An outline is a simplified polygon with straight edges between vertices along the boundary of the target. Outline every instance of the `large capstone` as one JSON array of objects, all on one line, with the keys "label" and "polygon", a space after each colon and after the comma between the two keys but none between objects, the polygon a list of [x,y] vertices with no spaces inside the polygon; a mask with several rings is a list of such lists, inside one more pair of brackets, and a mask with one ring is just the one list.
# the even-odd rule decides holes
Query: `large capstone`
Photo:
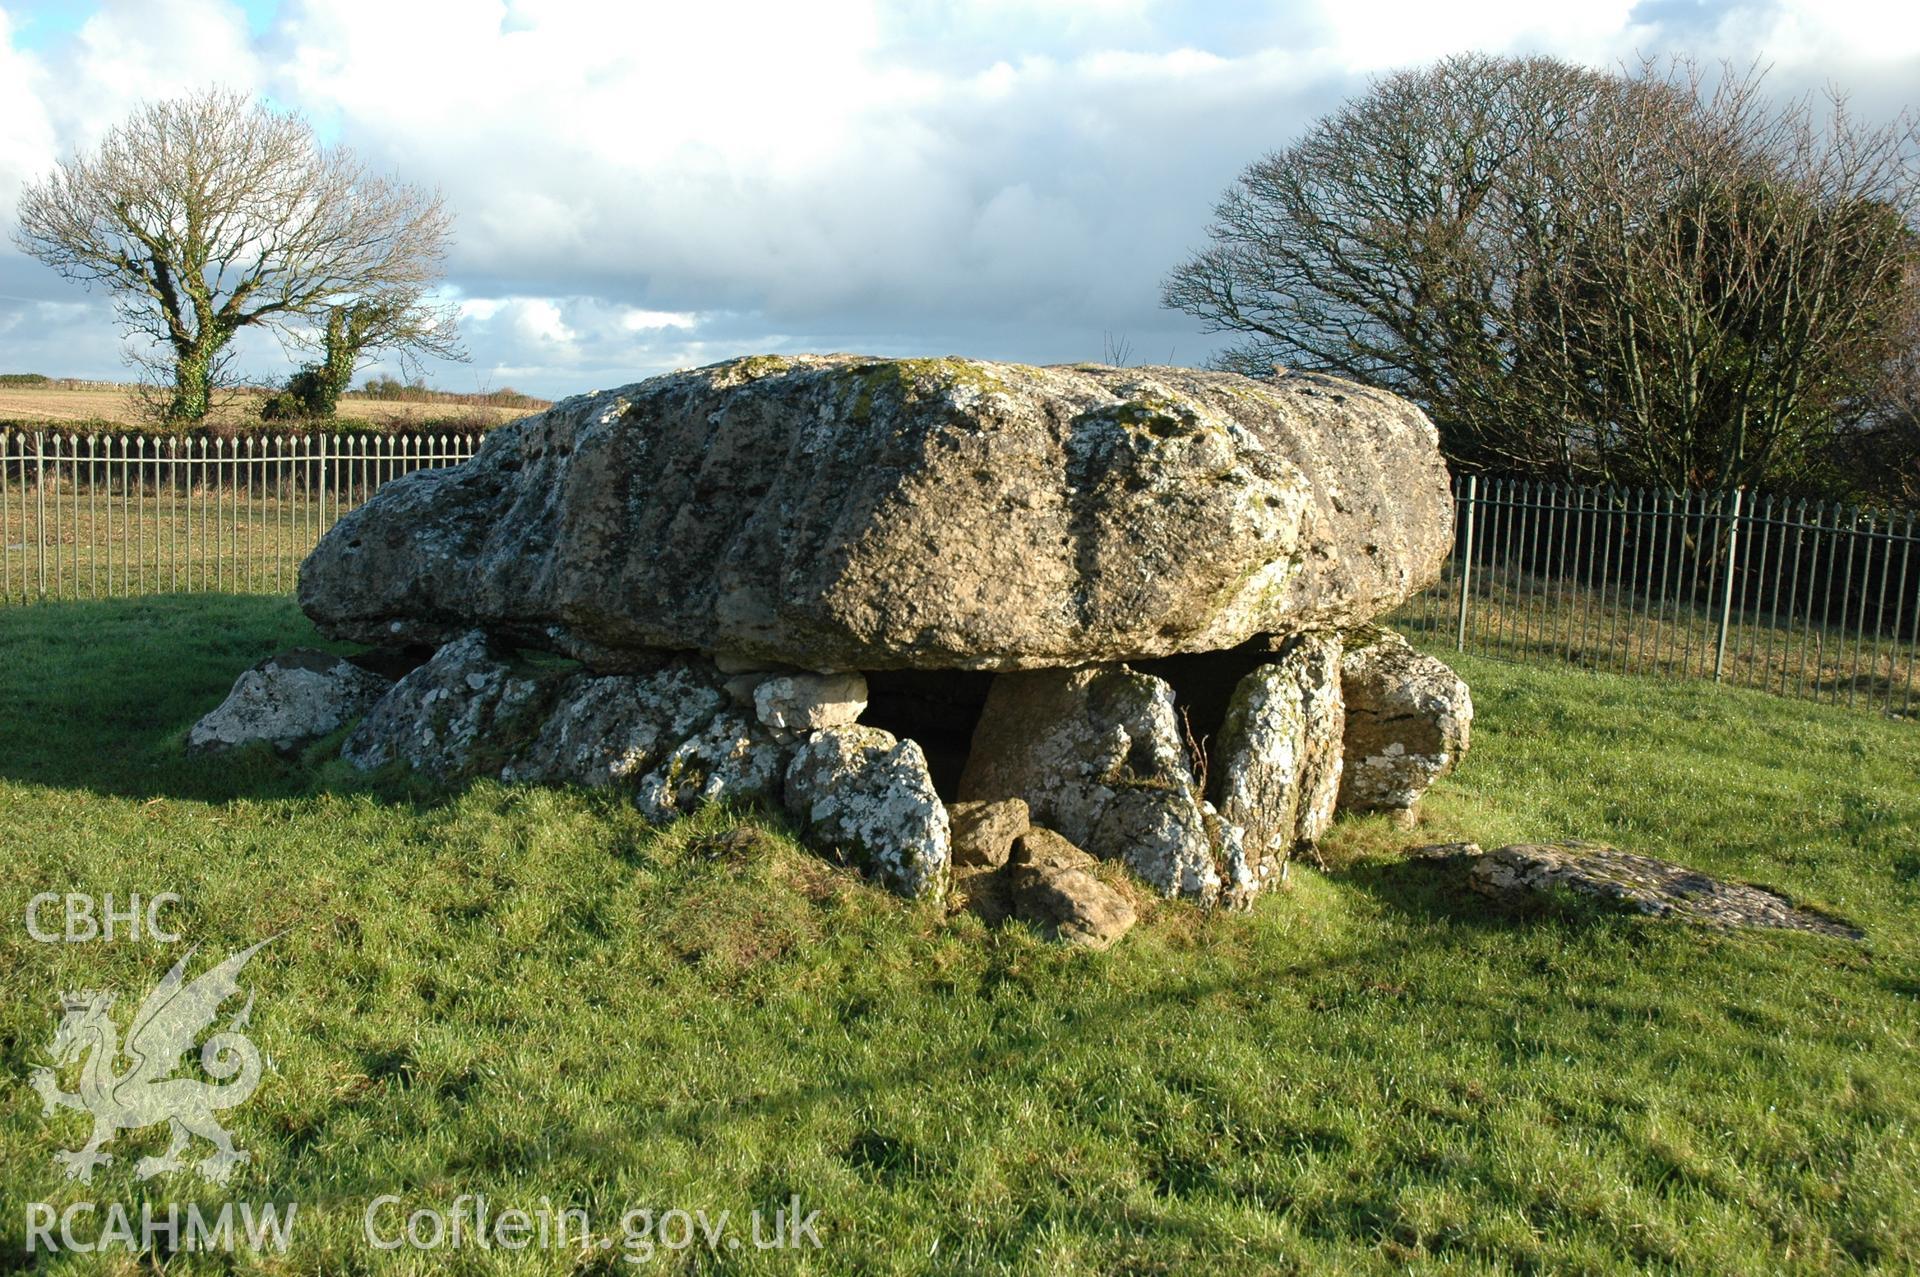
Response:
[{"label": "large capstone", "polygon": [[1222,886],[1185,734],[1168,684],[1121,665],[1066,671],[1035,671],[997,676],[977,728],[958,794],[963,802],[1023,798],[1033,819],[1098,857],[1122,860],[1160,891],[1210,902]]},{"label": "large capstone", "polygon": [[337,523],[301,568],[300,604],[328,636],[372,643],[444,643],[476,627],[504,640],[578,657],[600,672],[629,669],[633,656],[659,650],[725,652],[737,668],[782,666],[815,671],[1072,667],[1227,648],[1255,635],[1359,625],[1433,582],[1450,545],[1452,506],[1434,429],[1417,408],[1391,395],[1328,377],[1291,375],[1268,381],[1178,368],[1034,367],[953,359],[900,361],[824,356],[744,359],[574,399],[492,433],[471,462],[399,477]]}]

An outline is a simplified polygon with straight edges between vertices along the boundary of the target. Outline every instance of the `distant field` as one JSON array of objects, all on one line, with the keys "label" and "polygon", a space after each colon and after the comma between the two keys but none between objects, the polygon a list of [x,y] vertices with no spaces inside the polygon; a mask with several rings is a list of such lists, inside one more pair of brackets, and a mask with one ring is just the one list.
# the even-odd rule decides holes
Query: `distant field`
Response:
[{"label": "distant field", "polygon": [[[0,387],[0,421],[29,421],[62,422],[107,421],[137,425],[142,421],[134,391],[128,387],[78,390]],[[350,396],[342,400],[339,411],[340,418],[384,424],[397,421],[438,421],[453,416],[486,418],[499,425],[530,415],[536,408],[491,406],[460,398],[449,402],[420,402]],[[213,423],[237,422],[256,416],[260,393],[244,392],[225,397],[210,418]]]}]

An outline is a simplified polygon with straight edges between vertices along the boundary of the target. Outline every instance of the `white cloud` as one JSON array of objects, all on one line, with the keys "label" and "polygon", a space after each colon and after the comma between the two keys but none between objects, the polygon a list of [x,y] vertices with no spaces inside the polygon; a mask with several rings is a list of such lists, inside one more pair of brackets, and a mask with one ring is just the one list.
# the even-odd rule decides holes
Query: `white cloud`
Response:
[{"label": "white cloud", "polygon": [[47,101],[65,127],[70,143],[86,144],[96,140],[140,102],[199,90],[216,83],[253,92],[263,87],[262,65],[252,45],[244,13],[226,0],[109,0],[83,24],[59,71],[60,88]]},{"label": "white cloud", "polygon": [[1629,28],[1633,0],[1541,4],[1538,0],[1477,0],[1473,3],[1449,5],[1392,0],[1322,0],[1313,21],[1326,40],[1322,52],[1350,72],[1373,72],[1415,64],[1446,54],[1469,50],[1496,52],[1523,48],[1586,60],[1611,61],[1622,52],[1618,38]]},{"label": "white cloud", "polygon": [[620,326],[628,332],[656,331],[663,329],[693,329],[699,320],[694,313],[634,309],[628,308],[621,314]]},{"label": "white cloud", "polygon": [[[551,0],[288,0],[268,34],[251,39],[239,10],[217,0],[109,0],[64,44],[27,54],[15,47],[0,15],[0,214],[12,183],[45,168],[58,148],[86,144],[141,96],[228,80],[301,110],[383,169],[442,188],[459,218],[450,274],[475,364],[434,374],[453,385],[475,377],[553,393],[756,349],[841,348],[1052,359],[1097,358],[1104,331],[1128,338],[1144,358],[1202,359],[1213,340],[1158,306],[1158,279],[1200,241],[1214,199],[1243,164],[1291,137],[1375,72],[1465,48],[1539,50],[1603,65],[1643,52],[1776,59],[1803,83],[1823,72],[1902,101],[1920,76],[1920,30],[1907,7],[1804,0],[1619,0],[1554,6],[1511,0],[1448,7],[1402,0],[1313,0],[1260,7],[1079,0],[1032,7],[1009,0],[642,5]],[[0,295],[73,296],[67,284],[0,247]],[[0,335],[0,364],[12,363],[19,325]]]},{"label": "white cloud", "polygon": [[507,305],[510,299],[504,298],[467,298],[458,302],[458,318],[464,321],[476,321],[483,324],[487,323]]},{"label": "white cloud", "polygon": [[55,133],[44,104],[48,89],[38,60],[13,47],[13,21],[4,8],[0,10],[0,215],[11,221],[21,187],[52,165],[56,155]]},{"label": "white cloud", "polygon": [[554,301],[538,298],[521,298],[509,302],[503,312],[508,318],[513,332],[524,343],[543,343],[563,347],[572,347],[577,335],[563,320],[559,306]]},{"label": "white cloud", "polygon": [[[1818,5],[1799,0],[1784,0],[1780,4],[1744,6],[1728,14],[1718,26],[1718,39],[1731,50],[1753,46],[1761,57],[1785,67],[1841,62],[1881,66],[1909,60],[1920,47],[1920,8],[1909,3],[1880,0],[1823,0]],[[1916,82],[1908,80],[1911,94]]]}]

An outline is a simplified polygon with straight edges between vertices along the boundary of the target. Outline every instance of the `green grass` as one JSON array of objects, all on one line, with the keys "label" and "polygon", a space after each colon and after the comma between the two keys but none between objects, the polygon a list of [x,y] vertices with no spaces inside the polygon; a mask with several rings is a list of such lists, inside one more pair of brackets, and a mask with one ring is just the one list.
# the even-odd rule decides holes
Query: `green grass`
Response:
[{"label": "green grass", "polygon": [[[1621,596],[1575,582],[1503,573],[1476,573],[1464,639],[1469,651],[1523,662],[1564,661],[1587,669],[1675,678],[1712,678],[1718,644],[1719,612],[1654,596]],[[1801,613],[1778,616],[1737,608],[1730,615],[1722,677],[1728,685],[1912,716],[1920,705],[1920,645],[1882,633],[1863,633],[1860,618],[1828,613],[1815,620]],[[1456,581],[1450,579],[1408,603],[1390,622],[1412,639],[1452,648],[1458,630]]]},{"label": "green grass", "polygon": [[339,517],[363,502],[379,483],[392,477],[399,466],[356,466],[328,489],[290,483],[272,491],[258,473],[237,484],[102,484],[95,488],[50,483],[45,493],[27,485],[0,483],[0,603],[140,597],[161,593],[291,593],[300,563]]},{"label": "green grass", "polygon": [[[1430,796],[1420,830],[1343,818],[1317,870],[1240,916],[1158,905],[1115,951],[1094,956],[894,900],[801,850],[781,832],[723,844],[724,811],[656,833],[623,804],[578,793],[477,785],[455,795],[361,782],[319,747],[304,760],[183,758],[181,733],[253,659],[313,636],[286,600],[209,596],[0,608],[0,975],[0,1045],[12,1083],[0,1101],[0,1264],[25,1265],[25,1202],[298,1201],[294,1246],[285,1256],[170,1256],[166,1272],[1020,1272],[1910,1272],[1920,1261],[1920,739],[1913,724],[1728,689],[1461,660],[1479,710],[1472,759]],[[158,1130],[122,1134],[91,1190],[60,1180],[51,1155],[85,1136],[81,1114],[46,1119],[23,1077],[42,1058],[64,988],[107,987],[138,999],[183,949],[152,942],[48,946],[27,939],[24,902],[41,890],[184,895],[169,918],[210,957],[282,931],[242,976],[271,1071],[253,1098],[224,1116],[253,1159],[224,1194],[179,1176],[135,1183],[129,1166],[164,1142]],[[1865,945],[1786,933],[1717,934],[1560,907],[1504,914],[1394,853],[1410,841],[1591,837],[1772,885],[1866,927]],[[820,1215],[821,1252],[663,1252],[637,1268],[606,1252],[372,1251],[360,1234],[365,1203],[383,1192],[444,1211],[464,1192],[503,1206],[576,1205],[608,1227],[630,1205],[745,1214],[799,1199]],[[40,1257],[35,1271],[150,1271],[163,1256]]]},{"label": "green grass", "polygon": [[309,494],[283,498],[249,495],[218,488],[197,488],[189,492],[149,491],[139,494],[58,494],[39,502],[16,486],[0,495],[0,603],[139,597],[159,592],[290,593],[301,562],[337,516],[331,506],[323,513]]}]

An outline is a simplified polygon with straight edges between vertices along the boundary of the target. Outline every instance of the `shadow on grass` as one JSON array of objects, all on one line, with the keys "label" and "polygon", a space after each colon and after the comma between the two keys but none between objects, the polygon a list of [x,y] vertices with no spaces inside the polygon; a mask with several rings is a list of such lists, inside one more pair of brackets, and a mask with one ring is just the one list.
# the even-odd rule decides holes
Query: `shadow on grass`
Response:
[{"label": "shadow on grass", "polygon": [[1467,861],[1451,858],[1383,859],[1360,861],[1340,873],[1338,878],[1362,890],[1405,921],[1485,932],[1511,933],[1532,928],[1578,929],[1624,925],[1631,916],[1597,901],[1567,893],[1549,895],[1524,904],[1495,900],[1467,886]]},{"label": "shadow on grass", "polygon": [[314,758],[284,759],[263,748],[210,757],[191,757],[184,750],[185,733],[196,720],[221,702],[242,670],[277,651],[304,645],[351,649],[324,642],[288,596],[177,595],[0,606],[0,754],[0,779],[131,799],[168,798],[209,802],[293,797],[339,789],[415,803],[440,799],[348,779],[336,769],[315,769]]}]

